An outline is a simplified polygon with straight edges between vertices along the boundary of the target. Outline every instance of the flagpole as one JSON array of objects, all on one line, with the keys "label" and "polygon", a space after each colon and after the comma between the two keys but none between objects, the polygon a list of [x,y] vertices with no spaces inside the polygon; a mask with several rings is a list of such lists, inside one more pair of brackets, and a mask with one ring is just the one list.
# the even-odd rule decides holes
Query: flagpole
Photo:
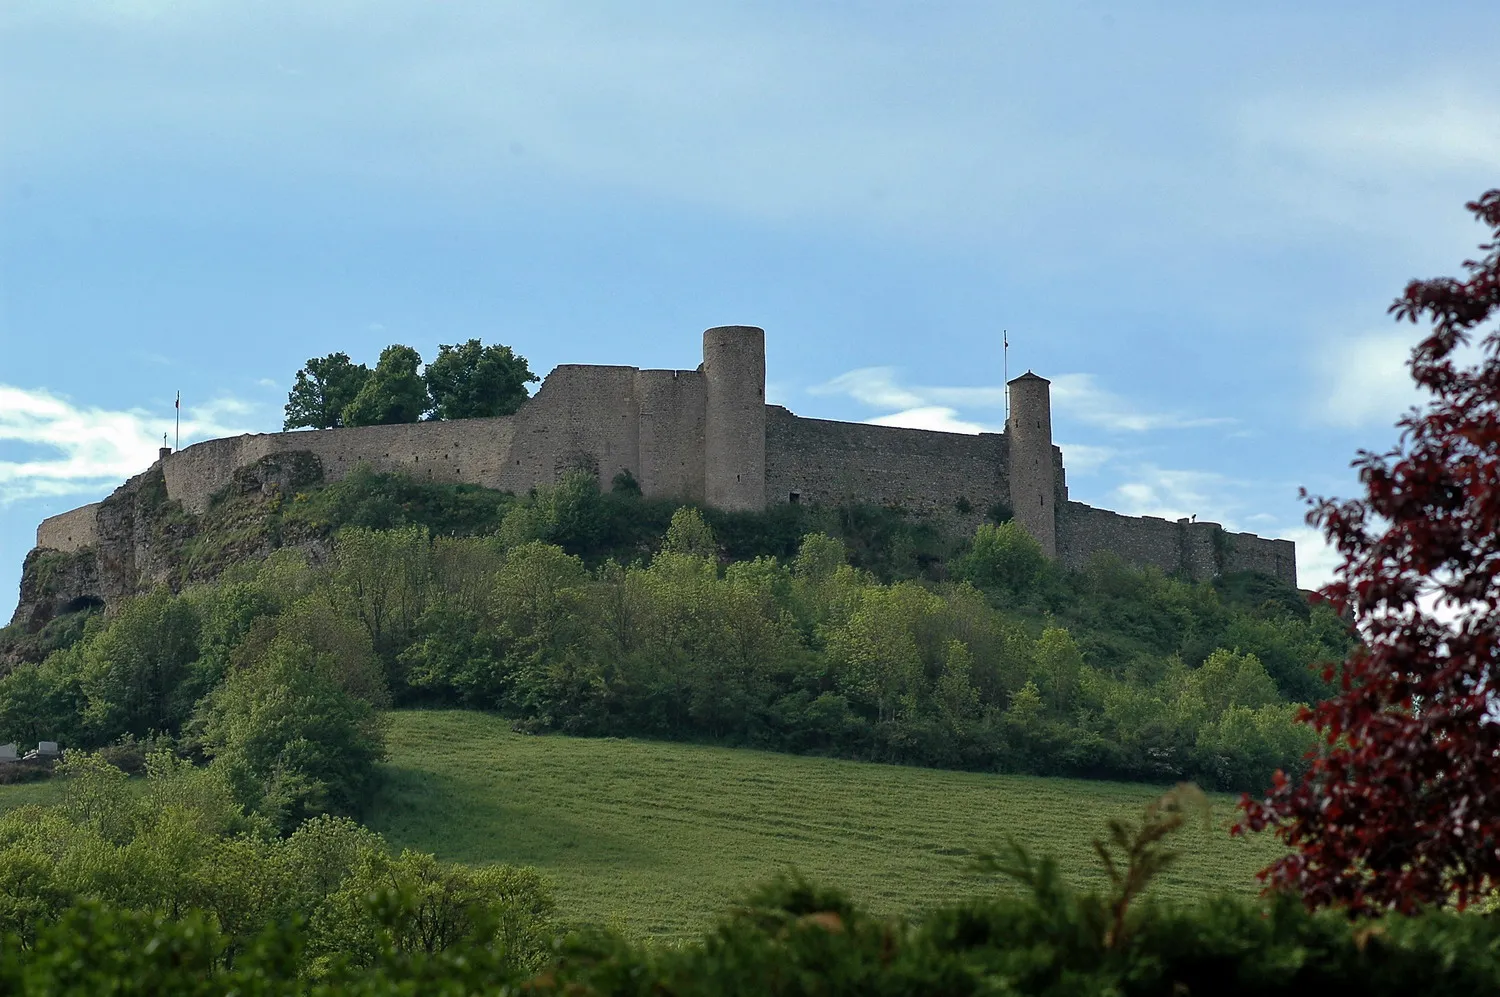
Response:
[{"label": "flagpole", "polygon": [[1005,383],[1004,388],[1004,400],[1005,422],[1008,427],[1009,410],[1008,359],[1008,330],[1003,330],[1003,375]]},{"label": "flagpole", "polygon": [[174,451],[180,450],[180,392],[178,390],[174,406],[176,415],[176,433]]}]

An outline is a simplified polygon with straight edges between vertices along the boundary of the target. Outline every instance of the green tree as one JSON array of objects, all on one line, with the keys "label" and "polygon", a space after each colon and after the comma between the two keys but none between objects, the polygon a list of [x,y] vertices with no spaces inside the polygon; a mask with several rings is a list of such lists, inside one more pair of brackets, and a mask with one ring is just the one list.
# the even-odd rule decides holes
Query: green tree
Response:
[{"label": "green tree", "polygon": [[235,672],[206,699],[198,720],[204,747],[243,804],[265,815],[284,830],[317,813],[354,814],[362,808],[376,782],[376,765],[384,756],[382,720],[370,704],[341,690],[334,676],[337,667],[329,655],[316,654],[308,645],[279,638],[257,666]]},{"label": "green tree", "polygon": [[141,738],[153,732],[174,732],[191,713],[193,706],[219,676],[211,669],[198,669],[200,621],[196,609],[186,600],[163,588],[125,603],[109,625],[76,647],[81,659],[80,685],[87,701],[84,713],[85,725],[100,744],[127,733]]},{"label": "green tree", "polygon": [[955,574],[983,588],[1005,588],[1018,595],[1030,589],[1035,583],[1045,564],[1045,557],[1038,542],[1019,524],[1012,520],[999,525],[982,524],[976,529],[971,551],[955,564]]},{"label": "green tree", "polygon": [[344,425],[344,411],[360,392],[372,374],[364,364],[354,365],[347,354],[339,352],[320,358],[310,358],[303,369],[298,372],[285,409],[284,430],[306,427],[317,429],[335,428]]},{"label": "green tree", "polygon": [[698,510],[690,507],[682,507],[674,512],[662,548],[663,552],[690,556],[717,562],[717,543],[711,527],[707,524]]},{"label": "green tree", "polygon": [[498,344],[485,347],[477,338],[460,345],[440,345],[438,357],[426,368],[426,383],[434,417],[440,419],[461,419],[507,415],[515,412],[528,397],[526,385],[540,379],[529,370],[526,359],[513,353],[510,347]]},{"label": "green tree", "polygon": [[416,350],[404,345],[393,345],[383,350],[375,369],[343,411],[343,424],[349,426],[381,425],[418,422],[428,407],[427,387],[419,370],[422,361]]}]

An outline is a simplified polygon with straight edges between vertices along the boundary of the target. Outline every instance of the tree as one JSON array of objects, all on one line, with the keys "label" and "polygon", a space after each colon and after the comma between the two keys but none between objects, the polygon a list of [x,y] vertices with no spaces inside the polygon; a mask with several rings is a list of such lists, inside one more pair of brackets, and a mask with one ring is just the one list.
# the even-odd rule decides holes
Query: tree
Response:
[{"label": "tree", "polygon": [[711,528],[697,509],[685,506],[674,511],[661,550],[666,553],[683,555],[717,562],[717,543]]},{"label": "tree", "polygon": [[336,428],[344,425],[344,410],[355,398],[371,376],[371,372],[364,364],[354,365],[347,354],[340,352],[321,358],[311,358],[297,375],[285,409],[284,431],[307,426],[316,429]]},{"label": "tree", "polygon": [[235,672],[203,700],[198,721],[204,748],[242,803],[266,816],[284,830],[319,812],[353,815],[367,802],[377,779],[376,765],[385,755],[382,720],[370,704],[341,690],[334,676],[337,663],[306,645],[280,637],[256,666]]},{"label": "tree", "polygon": [[459,419],[507,415],[515,412],[528,397],[526,384],[540,380],[529,369],[526,359],[513,353],[510,347],[498,344],[485,347],[477,338],[460,345],[440,345],[438,357],[426,368],[426,382],[434,417],[440,419]]},{"label": "tree", "polygon": [[428,407],[426,385],[419,371],[422,361],[417,351],[408,346],[393,345],[382,351],[376,367],[344,409],[342,415],[344,426],[360,426],[418,422]]},{"label": "tree", "polygon": [[1500,686],[1500,509],[1500,330],[1483,337],[1476,366],[1460,366],[1454,353],[1500,305],[1500,190],[1491,190],[1466,207],[1494,231],[1486,259],[1464,261],[1470,278],[1412,281],[1390,309],[1399,320],[1428,315],[1436,326],[1412,351],[1412,377],[1433,397],[1400,421],[1401,443],[1383,456],[1361,451],[1356,462],[1367,496],[1354,501],[1312,500],[1309,523],[1320,526],[1343,558],[1334,582],[1320,592],[1338,612],[1350,614],[1364,642],[1343,661],[1337,694],[1305,713],[1323,742],[1301,781],[1279,774],[1263,800],[1244,799],[1238,833],[1270,827],[1293,851],[1261,873],[1269,887],[1299,891],[1308,907],[1343,906],[1355,913],[1467,902],[1500,884],[1500,727],[1493,719]]},{"label": "tree", "polygon": [[1012,520],[999,525],[981,524],[976,530],[971,551],[955,562],[955,574],[983,588],[1003,587],[1016,594],[1026,591],[1034,584],[1045,564],[1045,558],[1038,542],[1019,524]]}]

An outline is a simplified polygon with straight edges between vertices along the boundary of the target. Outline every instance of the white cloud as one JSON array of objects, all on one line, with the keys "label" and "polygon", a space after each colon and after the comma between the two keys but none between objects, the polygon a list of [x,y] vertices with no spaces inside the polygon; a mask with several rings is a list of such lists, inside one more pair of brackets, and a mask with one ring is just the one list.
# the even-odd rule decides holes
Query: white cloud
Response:
[{"label": "white cloud", "polygon": [[1455,79],[1432,81],[1403,80],[1380,89],[1329,93],[1310,97],[1306,92],[1260,98],[1242,106],[1237,120],[1244,138],[1358,173],[1405,171],[1427,174],[1443,169],[1500,170],[1500,113],[1474,89],[1472,81]]},{"label": "white cloud", "polygon": [[816,395],[840,394],[849,396],[866,405],[878,408],[914,408],[922,406],[930,398],[911,389],[900,387],[895,382],[895,369],[891,367],[872,367],[857,369],[838,376],[827,382],[809,389],[809,393]]},{"label": "white cloud", "polygon": [[[28,498],[65,496],[93,492],[112,482],[118,483],[146,468],[155,460],[162,440],[159,432],[173,432],[173,422],[140,410],[110,410],[80,407],[47,392],[0,384],[0,441],[40,451],[33,460],[0,460],[0,506]],[[181,423],[183,443],[242,433],[255,407],[237,399],[223,397],[200,405],[184,407],[189,416]]]},{"label": "white cloud", "polygon": [[1314,414],[1329,424],[1352,427],[1374,423],[1393,424],[1398,417],[1420,400],[1421,396],[1406,366],[1415,340],[1411,332],[1391,332],[1342,339],[1326,345],[1316,365],[1316,384],[1327,388],[1314,398]]},{"label": "white cloud", "polygon": [[973,435],[986,432],[999,432],[998,428],[959,419],[955,409],[941,406],[924,406],[905,410],[887,415],[865,420],[866,424],[905,428],[919,429]]},{"label": "white cloud", "polygon": [[1075,443],[1058,443],[1063,454],[1064,464],[1070,474],[1090,474],[1097,470],[1117,456],[1117,452],[1113,448]]},{"label": "white cloud", "polygon": [[[871,423],[969,433],[1001,431],[999,425],[989,426],[960,415],[972,409],[1004,411],[1006,390],[1003,385],[957,386],[913,386],[901,384],[894,367],[856,368],[808,391],[815,395],[844,395],[872,408],[898,410],[866,421]],[[1061,374],[1052,380],[1052,407],[1085,423],[1114,431],[1146,432],[1163,429],[1196,428],[1233,423],[1234,419],[1195,417],[1175,413],[1143,411],[1128,400],[1098,387],[1092,374]],[[1085,466],[1097,466],[1107,454],[1101,447],[1094,454],[1076,444],[1072,448]]]},{"label": "white cloud", "polygon": [[[1408,364],[1412,349],[1427,333],[1426,326],[1403,324],[1401,331],[1344,337],[1331,341],[1315,356],[1312,366],[1315,390],[1311,414],[1328,424],[1348,428],[1375,424],[1392,426],[1414,406],[1423,407],[1433,396],[1414,382]],[[1480,359],[1481,350],[1472,340],[1453,352],[1453,360],[1460,366],[1472,365]]]},{"label": "white cloud", "polygon": [[1115,487],[1116,511],[1129,515],[1150,515],[1172,520],[1195,517],[1200,520],[1218,522],[1230,529],[1235,529],[1233,494],[1237,483],[1222,474],[1211,472],[1164,469],[1150,465],[1140,465],[1126,473],[1132,478]]},{"label": "white cloud", "polygon": [[1127,399],[1099,387],[1092,373],[1060,374],[1052,379],[1051,394],[1054,410],[1063,412],[1082,422],[1112,431],[1145,432],[1163,429],[1198,428],[1236,423],[1233,418],[1188,416],[1179,413],[1143,411]]},{"label": "white cloud", "polygon": [[1280,536],[1293,541],[1296,547],[1297,577],[1299,587],[1305,589],[1318,589],[1333,581],[1336,568],[1342,563],[1342,558],[1335,549],[1327,544],[1321,531],[1308,525],[1281,530]]}]

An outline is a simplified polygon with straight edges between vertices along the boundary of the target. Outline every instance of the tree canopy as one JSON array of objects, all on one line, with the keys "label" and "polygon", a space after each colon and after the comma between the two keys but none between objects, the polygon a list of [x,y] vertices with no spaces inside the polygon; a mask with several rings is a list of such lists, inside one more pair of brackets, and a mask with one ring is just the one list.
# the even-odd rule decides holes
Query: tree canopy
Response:
[{"label": "tree canopy", "polygon": [[1412,377],[1432,398],[1400,421],[1401,443],[1386,454],[1360,453],[1356,463],[1367,494],[1353,501],[1314,500],[1309,517],[1343,556],[1335,580],[1320,593],[1341,614],[1349,614],[1364,641],[1343,662],[1338,693],[1305,713],[1324,741],[1302,778],[1291,780],[1278,773],[1273,789],[1261,800],[1244,799],[1241,831],[1271,827],[1294,850],[1261,874],[1271,887],[1297,892],[1310,907],[1339,906],[1360,912],[1468,902],[1500,885],[1500,729],[1494,718],[1500,681],[1500,472],[1500,329],[1481,339],[1475,366],[1461,366],[1456,355],[1476,327],[1500,307],[1500,192],[1499,188],[1466,205],[1494,233],[1483,261],[1465,260],[1470,278],[1412,281],[1390,309],[1401,320],[1427,315],[1436,326],[1412,351]]},{"label": "tree canopy", "polygon": [[497,344],[485,346],[477,339],[471,339],[460,345],[440,345],[438,357],[427,366],[425,377],[433,415],[437,419],[458,419],[507,415],[515,412],[528,397],[526,385],[540,379],[530,371],[524,357],[517,356],[508,346]]},{"label": "tree canopy", "polygon": [[354,363],[342,352],[308,360],[306,366],[298,372],[285,409],[284,430],[410,423],[426,418],[443,420],[502,416],[514,413],[528,397],[527,385],[540,379],[530,371],[527,360],[503,344],[484,345],[479,339],[471,339],[460,345],[440,345],[438,357],[424,369],[419,352],[409,346],[394,344],[382,351],[375,370]]},{"label": "tree canopy", "polygon": [[346,353],[338,352],[322,358],[310,358],[303,369],[298,372],[285,409],[284,431],[299,428],[328,429],[344,425],[344,410],[352,402],[372,373],[364,364],[354,365]]},{"label": "tree canopy", "polygon": [[392,345],[382,351],[376,368],[344,411],[344,424],[350,426],[380,425],[417,422],[427,409],[427,392],[425,382],[419,370],[422,361],[416,350],[408,346]]}]

